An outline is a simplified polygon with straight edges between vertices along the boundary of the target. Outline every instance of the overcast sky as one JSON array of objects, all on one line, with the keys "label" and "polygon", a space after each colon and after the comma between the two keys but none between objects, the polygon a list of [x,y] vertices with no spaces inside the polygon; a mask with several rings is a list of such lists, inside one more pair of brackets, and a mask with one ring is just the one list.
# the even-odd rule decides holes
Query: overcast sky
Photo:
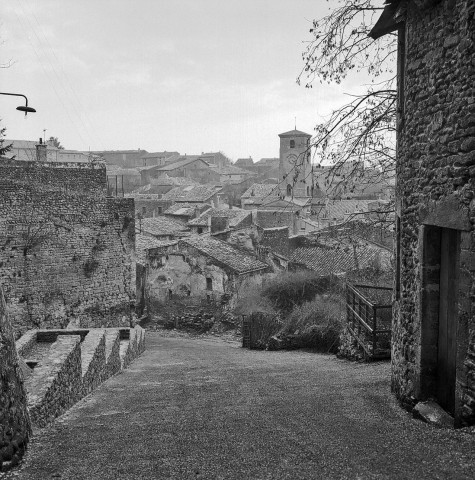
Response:
[{"label": "overcast sky", "polygon": [[120,149],[173,150],[189,154],[220,150],[233,159],[251,156],[255,159],[278,156],[279,143],[278,134],[294,128],[295,115],[298,129],[312,134],[316,123],[342,100],[343,92],[355,91],[349,81],[339,87],[317,85],[310,90],[296,84],[295,80],[303,65],[301,57],[313,19],[324,15],[331,4],[324,0],[2,0],[0,8],[0,63],[13,62],[10,68],[0,70],[2,91],[26,94],[37,113],[25,117],[14,109],[23,100],[0,96],[0,123],[7,128],[7,138],[35,140],[44,134],[57,137],[66,148],[84,150]]}]

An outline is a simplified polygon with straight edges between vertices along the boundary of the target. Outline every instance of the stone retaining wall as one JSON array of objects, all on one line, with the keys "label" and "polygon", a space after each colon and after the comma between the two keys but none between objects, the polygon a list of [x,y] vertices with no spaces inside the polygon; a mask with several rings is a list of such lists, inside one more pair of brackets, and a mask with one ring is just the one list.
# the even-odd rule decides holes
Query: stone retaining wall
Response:
[{"label": "stone retaining wall", "polygon": [[103,380],[105,376],[106,365],[105,346],[105,331],[101,329],[94,329],[89,332],[81,344],[82,378],[82,395],[84,396],[88,394],[98,386]]},{"label": "stone retaining wall", "polygon": [[80,337],[76,335],[70,336],[59,336],[55,343],[51,346],[48,358],[39,366],[34,369],[33,373],[26,382],[26,386],[28,393],[28,406],[33,424],[43,428],[48,422],[62,413],[80,398],[82,383]]},{"label": "stone retaining wall", "polygon": [[91,392],[102,382],[128,365],[145,350],[145,331],[139,325],[132,329],[126,328],[62,330],[37,330],[26,333],[18,342],[20,351],[26,360],[35,343],[46,344],[53,342],[48,351],[46,358],[41,358],[25,383],[28,396],[28,405],[32,422],[37,427],[43,427],[83,397]]}]

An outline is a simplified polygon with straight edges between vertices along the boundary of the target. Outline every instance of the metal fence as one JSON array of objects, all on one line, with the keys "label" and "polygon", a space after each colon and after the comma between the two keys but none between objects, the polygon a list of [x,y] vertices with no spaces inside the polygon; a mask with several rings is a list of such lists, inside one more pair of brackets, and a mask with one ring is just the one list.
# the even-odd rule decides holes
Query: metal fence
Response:
[{"label": "metal fence", "polygon": [[392,304],[391,300],[392,292],[392,288],[388,287],[381,287],[365,285],[355,285],[347,284],[346,294],[347,314],[347,326],[349,331],[359,344],[369,358],[389,358],[391,353],[391,336]]}]

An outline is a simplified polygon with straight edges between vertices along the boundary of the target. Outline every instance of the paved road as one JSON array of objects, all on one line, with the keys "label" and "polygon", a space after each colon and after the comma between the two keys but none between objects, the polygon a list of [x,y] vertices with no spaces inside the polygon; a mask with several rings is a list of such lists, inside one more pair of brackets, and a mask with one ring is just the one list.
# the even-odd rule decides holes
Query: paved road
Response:
[{"label": "paved road", "polygon": [[252,479],[400,479],[475,478],[475,437],[465,433],[439,430],[415,420],[397,406],[389,391],[389,367],[388,363],[356,364],[339,360],[334,357],[303,352],[263,352],[243,350],[236,345],[219,341],[161,337],[157,334],[147,334],[147,351],[124,372],[108,381],[35,438],[17,478],[35,479]]}]

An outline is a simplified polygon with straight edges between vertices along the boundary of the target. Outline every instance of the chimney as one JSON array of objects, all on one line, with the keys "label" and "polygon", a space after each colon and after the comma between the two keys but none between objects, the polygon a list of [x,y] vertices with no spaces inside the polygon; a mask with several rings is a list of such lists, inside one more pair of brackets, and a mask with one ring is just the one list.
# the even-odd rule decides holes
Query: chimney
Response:
[{"label": "chimney", "polygon": [[39,138],[39,142],[36,146],[36,153],[37,161],[40,162],[47,162],[47,144],[43,144],[42,138]]}]

